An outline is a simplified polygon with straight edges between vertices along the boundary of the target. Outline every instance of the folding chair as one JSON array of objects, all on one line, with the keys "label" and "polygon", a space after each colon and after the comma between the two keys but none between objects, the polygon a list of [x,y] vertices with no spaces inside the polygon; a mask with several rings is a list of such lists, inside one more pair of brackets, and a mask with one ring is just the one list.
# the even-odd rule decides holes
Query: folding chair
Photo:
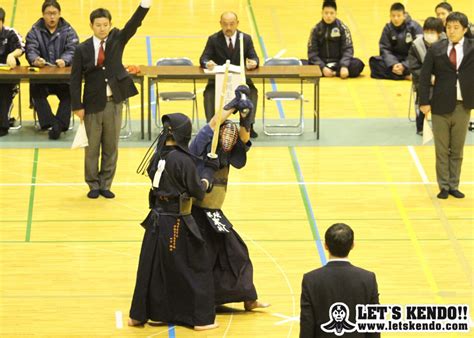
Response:
[{"label": "folding chair", "polygon": [[122,139],[128,139],[132,134],[132,128],[131,111],[129,99],[126,99],[124,103],[125,107],[125,112],[126,113],[122,112],[122,124],[121,131],[125,131],[125,133],[120,135],[119,138]]},{"label": "folding chair", "polygon": [[[302,135],[304,130],[303,107],[303,103],[304,99],[303,94],[303,82],[300,83],[300,91],[273,91],[265,92],[265,79],[263,79],[263,92],[264,96],[262,114],[263,128],[265,135],[282,135],[286,136],[291,135]],[[300,103],[299,119],[297,124],[287,124],[283,123],[279,124],[266,124],[265,117],[266,112],[265,105],[265,100],[269,100],[277,102],[286,101],[299,101]],[[264,66],[297,66],[302,64],[299,58],[270,58],[265,61]],[[289,129],[294,130],[285,132],[283,131]],[[273,131],[269,130],[273,128]]]},{"label": "folding chair", "polygon": [[415,111],[415,114],[418,114],[419,106],[417,102],[417,95],[415,87],[413,83],[412,84],[410,88],[409,106],[408,109],[408,118],[410,122],[415,122],[416,120],[416,115],[414,119],[411,115],[412,109],[413,107]]},{"label": "folding chair", "polygon": [[[178,91],[160,92],[158,82],[156,79],[151,81],[156,84],[156,98],[155,121],[155,125],[159,128],[161,128],[161,113],[160,100],[167,102],[174,101],[192,101],[192,119],[193,125],[195,121],[198,131],[199,129],[199,124],[198,107],[196,89],[196,81],[197,80],[193,79],[193,91]],[[162,58],[157,61],[156,66],[192,66],[193,64],[190,59],[185,57],[179,58]]]}]

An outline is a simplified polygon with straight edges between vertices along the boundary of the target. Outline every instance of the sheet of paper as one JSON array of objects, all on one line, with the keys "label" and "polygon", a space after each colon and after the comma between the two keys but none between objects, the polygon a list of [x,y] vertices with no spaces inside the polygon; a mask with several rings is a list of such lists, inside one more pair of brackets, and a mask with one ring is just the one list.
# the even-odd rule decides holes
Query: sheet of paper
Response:
[{"label": "sheet of paper", "polygon": [[[204,72],[207,73],[224,73],[225,71],[225,65],[216,65],[212,70],[206,69],[204,69]],[[229,67],[229,72],[236,73],[240,73],[240,66],[232,65],[232,63]]]},{"label": "sheet of paper", "polygon": [[423,130],[423,144],[425,144],[429,142],[433,139],[433,134],[432,129],[427,119],[425,117],[424,121]]}]

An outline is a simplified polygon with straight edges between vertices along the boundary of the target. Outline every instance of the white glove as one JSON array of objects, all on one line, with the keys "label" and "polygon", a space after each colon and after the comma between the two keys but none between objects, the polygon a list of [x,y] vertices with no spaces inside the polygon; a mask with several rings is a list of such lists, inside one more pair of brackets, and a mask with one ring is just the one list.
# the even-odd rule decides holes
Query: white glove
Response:
[{"label": "white glove", "polygon": [[141,0],[141,2],[140,6],[144,8],[150,8],[152,3],[152,0]]}]

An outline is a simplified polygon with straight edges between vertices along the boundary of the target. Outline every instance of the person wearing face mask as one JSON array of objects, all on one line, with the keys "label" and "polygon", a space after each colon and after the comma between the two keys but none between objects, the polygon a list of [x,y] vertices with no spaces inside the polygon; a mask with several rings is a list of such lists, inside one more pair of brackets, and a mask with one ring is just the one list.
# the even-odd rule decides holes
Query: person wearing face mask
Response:
[{"label": "person wearing face mask", "polygon": [[343,22],[336,18],[337,12],[337,6],[335,0],[327,0],[323,2],[322,11],[322,20],[312,29],[308,43],[308,63],[320,66],[322,72],[325,77],[339,76],[343,79],[350,77],[356,77],[360,75],[365,65],[361,60],[353,57],[354,51],[350,30]]},{"label": "person wearing face mask", "polygon": [[[465,38],[465,34],[468,28],[468,19],[465,14],[458,12],[453,12],[446,18],[446,31],[448,39],[443,39],[428,49],[420,74],[419,95],[420,110],[426,115],[431,114],[436,157],[436,175],[439,188],[438,198],[447,199],[450,195],[456,198],[464,198],[465,196],[459,189],[461,169],[463,158],[463,150],[466,138],[471,112],[474,107],[474,40]],[[431,97],[430,96],[433,75],[436,77]]]},{"label": "person wearing face mask", "polygon": [[399,3],[393,3],[390,9],[390,23],[386,23],[379,42],[380,56],[374,56],[369,59],[369,63],[371,71],[371,78],[384,79],[401,80],[409,78],[410,73],[408,69],[408,63],[407,59],[409,50],[413,41],[419,36],[423,35],[422,27],[408,15],[403,4]]},{"label": "person wearing face mask", "polygon": [[[408,64],[410,72],[412,75],[412,79],[416,94],[418,92],[419,78],[424,59],[427,51],[431,46],[433,44],[439,40],[443,31],[443,24],[441,19],[429,17],[425,21],[423,27],[423,35],[415,39],[409,51],[408,60]],[[424,114],[418,110],[417,111],[416,124],[417,134],[422,135],[423,131],[423,126]],[[416,95],[416,103],[418,103],[418,94]]]},{"label": "person wearing face mask", "polygon": [[[447,2],[440,2],[435,8],[435,12],[437,17],[440,18],[443,22],[444,29],[443,36],[446,37],[445,31],[446,29],[446,19],[448,15],[452,12],[453,12],[453,7]],[[473,23],[469,23],[467,32],[465,33],[465,37],[470,38],[474,38],[474,25]]]},{"label": "person wearing face mask", "polygon": [[[234,65],[240,65],[240,35],[241,31],[238,30],[239,21],[236,13],[228,11],[221,14],[220,20],[221,30],[208,37],[206,45],[200,59],[200,64],[202,68],[211,70],[217,65],[224,65],[228,59]],[[257,68],[259,64],[259,59],[256,53],[252,39],[250,35],[243,33],[243,41],[245,65],[247,70],[252,70]],[[215,113],[215,79],[209,80],[204,92],[204,104],[206,119],[209,122]],[[250,89],[250,94],[248,98],[252,101],[254,107],[257,107],[258,96],[258,92],[251,79],[247,78],[247,84]],[[255,120],[256,109],[254,109],[249,117],[251,121],[250,128],[250,138],[257,138],[258,136],[253,127]]]}]

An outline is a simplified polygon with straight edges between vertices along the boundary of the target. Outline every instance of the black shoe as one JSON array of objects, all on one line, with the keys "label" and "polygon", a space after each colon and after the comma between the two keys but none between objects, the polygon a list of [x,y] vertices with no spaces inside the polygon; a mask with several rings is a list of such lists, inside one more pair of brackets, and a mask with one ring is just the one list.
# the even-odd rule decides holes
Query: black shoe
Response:
[{"label": "black shoe", "polygon": [[0,128],[0,137],[5,136],[8,134],[8,129],[6,129]]},{"label": "black shoe", "polygon": [[12,118],[9,118],[9,125],[10,127],[14,127],[16,122],[16,119],[14,117],[10,117]]},{"label": "black shoe", "polygon": [[99,190],[90,190],[87,195],[87,197],[92,199],[96,199],[98,198],[100,194]]},{"label": "black shoe", "polygon": [[454,190],[449,190],[449,194],[456,198],[459,198],[460,199],[465,197],[465,194],[464,194],[458,190],[456,189]]},{"label": "black shoe", "polygon": [[443,189],[438,193],[437,198],[442,199],[447,199],[450,193],[449,191],[448,193],[448,190]]},{"label": "black shoe", "polygon": [[422,136],[423,136],[423,131],[421,130],[422,131],[417,131],[416,134]]},{"label": "black shoe", "polygon": [[253,127],[252,125],[250,132],[250,137],[252,138],[256,138],[258,137],[258,133],[254,131],[256,130],[253,129]]},{"label": "black shoe", "polygon": [[48,133],[49,137],[49,139],[55,140],[59,139],[61,133],[61,129],[59,125],[57,124],[56,123]]},{"label": "black shoe", "polygon": [[110,199],[115,198],[115,194],[109,190],[100,190],[100,195],[101,195],[106,198]]}]

